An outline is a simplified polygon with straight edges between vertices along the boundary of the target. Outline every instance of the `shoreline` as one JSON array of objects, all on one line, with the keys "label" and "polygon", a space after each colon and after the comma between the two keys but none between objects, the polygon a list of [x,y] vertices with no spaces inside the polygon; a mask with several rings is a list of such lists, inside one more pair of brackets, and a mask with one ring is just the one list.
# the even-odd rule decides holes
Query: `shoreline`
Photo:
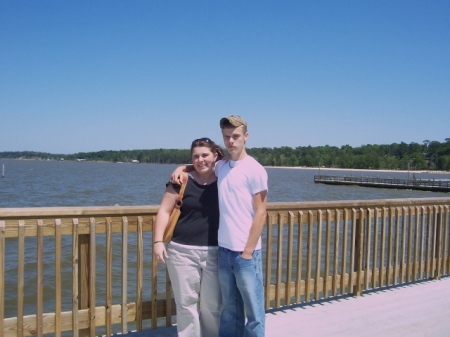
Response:
[{"label": "shoreline", "polygon": [[311,170],[326,171],[324,170],[331,171],[337,171],[360,172],[375,172],[398,173],[413,173],[436,174],[450,174],[450,171],[444,171],[422,170],[400,170],[378,169],[380,170],[374,169],[362,169],[342,168],[312,167],[307,167],[297,166],[293,167],[281,166],[263,166],[266,168],[289,169],[296,169]]},{"label": "shoreline", "polygon": [[[342,168],[316,167],[294,166],[264,166],[265,168],[286,169],[308,170],[329,171],[337,171],[360,172],[375,172],[398,173],[404,173],[433,174],[450,174],[450,171],[424,170],[400,170],[378,169],[362,169]],[[50,160],[34,158],[0,158],[0,160],[5,159],[9,160],[32,161],[61,161],[59,160]],[[85,160],[87,162],[108,163],[112,163],[137,164],[130,162],[114,162],[102,160]],[[141,164],[167,165],[161,163],[138,163]],[[77,162],[79,161],[73,160],[64,160],[70,162]],[[184,165],[182,164],[173,164],[173,165]],[[172,165],[172,164],[167,164],[168,165]]]}]

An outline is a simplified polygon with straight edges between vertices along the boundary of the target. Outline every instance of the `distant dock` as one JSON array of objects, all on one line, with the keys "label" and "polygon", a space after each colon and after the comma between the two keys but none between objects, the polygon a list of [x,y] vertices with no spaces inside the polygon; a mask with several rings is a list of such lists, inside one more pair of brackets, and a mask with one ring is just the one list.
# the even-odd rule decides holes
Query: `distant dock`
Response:
[{"label": "distant dock", "polygon": [[314,183],[320,183],[336,185],[354,185],[368,187],[370,187],[404,189],[418,190],[442,192],[450,192],[450,180],[422,179],[410,179],[388,178],[355,177],[323,175],[314,175]]}]

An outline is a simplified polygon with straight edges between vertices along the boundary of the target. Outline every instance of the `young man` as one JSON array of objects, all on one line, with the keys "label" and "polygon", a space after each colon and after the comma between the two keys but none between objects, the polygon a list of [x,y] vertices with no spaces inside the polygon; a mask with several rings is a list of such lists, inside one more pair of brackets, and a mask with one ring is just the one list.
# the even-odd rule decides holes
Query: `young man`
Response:
[{"label": "young man", "polygon": [[[248,137],[247,124],[244,119],[236,115],[232,115],[219,120],[225,145],[231,160],[217,162],[215,172],[218,178],[219,207],[220,215],[218,239],[219,247],[219,278],[223,305],[220,318],[219,337],[253,336],[264,336],[265,330],[265,318],[263,284],[261,252],[261,234],[266,216],[266,208],[268,187],[267,182],[268,178],[265,169],[252,157],[246,153],[246,142]],[[245,325],[245,314],[248,318]]]},{"label": "young man", "polygon": [[[218,263],[218,270],[220,286],[222,294],[222,308],[220,316],[219,337],[263,337],[265,333],[265,321],[264,296],[261,251],[261,233],[265,222],[268,186],[267,182],[268,178],[265,169],[252,157],[246,153],[246,141],[248,137],[247,122],[239,116],[231,115],[221,119],[220,124],[224,142],[229,154],[229,160],[221,160],[216,163],[215,172],[217,178],[219,201],[219,223],[218,242],[219,246]],[[176,169],[171,177],[171,182],[177,182],[180,171],[193,169],[189,167],[183,166]]]}]

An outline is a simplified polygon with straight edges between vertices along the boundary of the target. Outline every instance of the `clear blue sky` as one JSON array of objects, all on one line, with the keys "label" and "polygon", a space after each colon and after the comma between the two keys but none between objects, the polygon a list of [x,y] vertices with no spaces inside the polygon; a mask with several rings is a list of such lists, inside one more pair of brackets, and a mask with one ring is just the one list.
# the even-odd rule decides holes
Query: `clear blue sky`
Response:
[{"label": "clear blue sky", "polygon": [[140,0],[126,1],[24,1],[2,0],[0,4],[0,151],[38,151],[66,154],[89,151],[167,148],[188,148],[192,139],[207,136],[222,144],[218,119],[233,113],[242,115],[249,123],[249,147],[259,147],[385,144],[431,140],[443,142],[450,137],[450,1],[431,0],[277,1],[165,1]]}]

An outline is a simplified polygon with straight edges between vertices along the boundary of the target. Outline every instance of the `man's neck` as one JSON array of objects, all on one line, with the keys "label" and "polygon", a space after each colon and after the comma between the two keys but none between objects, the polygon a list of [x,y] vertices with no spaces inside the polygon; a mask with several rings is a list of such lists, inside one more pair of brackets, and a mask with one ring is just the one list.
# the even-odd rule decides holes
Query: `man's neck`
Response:
[{"label": "man's neck", "polygon": [[235,155],[236,156],[231,156],[231,160],[236,161],[241,160],[245,158],[247,154],[244,148],[240,153]]}]

